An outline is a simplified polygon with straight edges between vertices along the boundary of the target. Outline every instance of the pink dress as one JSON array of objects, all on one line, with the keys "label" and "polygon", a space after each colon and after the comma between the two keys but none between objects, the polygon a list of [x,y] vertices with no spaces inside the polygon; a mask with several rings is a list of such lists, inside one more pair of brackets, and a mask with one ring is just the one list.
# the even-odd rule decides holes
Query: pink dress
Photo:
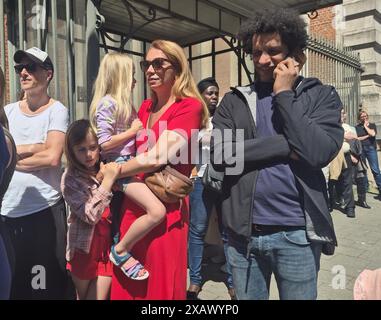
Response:
[{"label": "pink dress", "polygon": [[[188,197],[180,204],[166,204],[167,212],[165,220],[134,246],[132,253],[145,267],[150,273],[149,279],[142,281],[129,280],[118,267],[113,267],[113,273],[111,295],[111,300],[132,299],[165,300],[181,300],[186,298],[187,260],[187,246],[189,211],[189,201]],[[188,164],[179,164],[174,167],[186,176],[190,176],[193,166],[191,162],[191,137],[192,131],[200,128],[202,113],[202,104],[194,98],[185,98],[171,105],[151,128],[157,139],[159,135],[159,121],[166,121],[167,129],[177,131],[182,135],[186,134],[188,141]],[[142,209],[125,197],[121,213],[120,233],[122,237],[137,217],[143,214]],[[146,128],[151,106],[151,100],[145,100],[139,111],[139,117]],[[145,139],[141,142],[137,142],[137,150],[144,143]],[[195,134],[197,140],[197,130]]]}]

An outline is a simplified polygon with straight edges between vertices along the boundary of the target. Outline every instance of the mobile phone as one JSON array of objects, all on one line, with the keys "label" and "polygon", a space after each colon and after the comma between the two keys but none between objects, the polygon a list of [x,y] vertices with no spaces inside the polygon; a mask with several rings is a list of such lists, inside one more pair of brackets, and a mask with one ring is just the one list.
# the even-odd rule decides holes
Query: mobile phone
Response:
[{"label": "mobile phone", "polygon": [[288,58],[290,58],[294,60],[294,66],[296,67],[300,65],[299,61],[296,59],[294,55],[290,54],[289,54],[285,57],[284,61],[285,60]]},{"label": "mobile phone", "polygon": [[306,57],[303,51],[301,50],[294,50],[296,51],[289,55],[289,56],[298,63],[299,69],[302,69],[306,61]]}]

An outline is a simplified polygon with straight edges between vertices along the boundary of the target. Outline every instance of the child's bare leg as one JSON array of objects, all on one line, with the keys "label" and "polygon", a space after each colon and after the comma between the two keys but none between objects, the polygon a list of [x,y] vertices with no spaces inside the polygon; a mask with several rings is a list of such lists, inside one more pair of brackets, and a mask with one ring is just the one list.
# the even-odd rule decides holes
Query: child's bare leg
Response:
[{"label": "child's bare leg", "polygon": [[89,288],[89,287],[91,280],[82,280],[71,274],[72,279],[76,289],[77,296],[77,300],[84,300],[86,299]]},{"label": "child's bare leg", "polygon": [[115,247],[117,254],[122,255],[131,250],[135,243],[141,239],[164,219],[167,210],[163,204],[142,181],[135,180],[127,185],[124,192],[129,198],[145,210],[146,214],[136,219],[130,227],[125,235]]},{"label": "child's bare leg", "polygon": [[91,280],[88,291],[87,295],[86,300],[109,300],[109,297],[111,286],[112,277],[102,276],[98,276],[98,277],[92,280]]}]

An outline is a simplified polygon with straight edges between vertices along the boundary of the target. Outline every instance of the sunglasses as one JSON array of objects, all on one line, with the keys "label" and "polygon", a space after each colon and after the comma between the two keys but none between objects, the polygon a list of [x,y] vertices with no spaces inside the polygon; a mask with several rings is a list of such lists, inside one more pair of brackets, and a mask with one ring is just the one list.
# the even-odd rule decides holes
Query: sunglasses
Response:
[{"label": "sunglasses", "polygon": [[32,63],[22,64],[18,64],[14,66],[15,72],[18,74],[20,74],[24,68],[28,73],[30,73],[36,72],[36,71],[38,67],[45,68],[41,65],[33,62]]},{"label": "sunglasses", "polygon": [[151,64],[155,71],[162,69],[165,62],[171,62],[167,59],[163,58],[157,58],[151,61],[144,60],[140,62],[140,66],[142,71],[145,72],[147,71]]}]

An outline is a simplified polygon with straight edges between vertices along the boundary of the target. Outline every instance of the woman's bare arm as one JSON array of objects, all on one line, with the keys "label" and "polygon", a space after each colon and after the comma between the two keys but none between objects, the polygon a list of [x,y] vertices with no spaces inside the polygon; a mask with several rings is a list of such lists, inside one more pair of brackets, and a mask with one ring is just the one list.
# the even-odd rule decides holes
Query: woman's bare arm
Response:
[{"label": "woman's bare arm", "polygon": [[[122,164],[121,172],[118,178],[133,176],[139,173],[143,173],[154,172],[177,157],[177,154],[183,152],[188,145],[185,138],[177,132],[169,130],[165,130],[160,136],[155,145],[147,152],[142,153],[127,162]],[[97,175],[97,179],[101,179],[100,175]],[[186,151],[186,157],[188,154]]]},{"label": "woman's bare arm", "polygon": [[369,135],[365,135],[365,136],[358,137],[359,142],[360,141],[368,139],[370,136]]}]

